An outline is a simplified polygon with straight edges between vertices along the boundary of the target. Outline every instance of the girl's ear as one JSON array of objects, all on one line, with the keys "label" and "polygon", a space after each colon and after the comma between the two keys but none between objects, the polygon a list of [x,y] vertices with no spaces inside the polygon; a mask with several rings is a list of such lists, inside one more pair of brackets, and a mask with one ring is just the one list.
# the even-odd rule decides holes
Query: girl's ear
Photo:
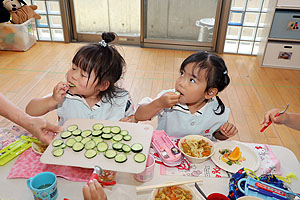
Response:
[{"label": "girl's ear", "polygon": [[110,82],[106,80],[107,81],[104,81],[100,84],[99,89],[101,91],[106,91],[104,90],[108,89],[109,85],[110,87]]},{"label": "girl's ear", "polygon": [[218,89],[216,88],[210,88],[205,95],[205,99],[210,99],[218,94]]}]

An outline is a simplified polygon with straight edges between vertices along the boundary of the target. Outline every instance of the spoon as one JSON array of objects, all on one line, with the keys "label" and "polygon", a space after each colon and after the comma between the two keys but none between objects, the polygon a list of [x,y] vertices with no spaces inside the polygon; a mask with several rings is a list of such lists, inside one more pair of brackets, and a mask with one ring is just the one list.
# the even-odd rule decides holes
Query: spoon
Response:
[{"label": "spoon", "polygon": [[[275,115],[275,117],[279,116],[284,113],[285,113],[288,108],[289,108],[289,104],[287,104],[286,108],[280,112]],[[263,127],[260,131],[261,132],[262,132],[273,122],[270,120],[267,125]]]},{"label": "spoon", "polygon": [[201,189],[197,183],[195,181],[195,186],[196,188],[206,200],[207,200],[207,196],[205,194]]}]

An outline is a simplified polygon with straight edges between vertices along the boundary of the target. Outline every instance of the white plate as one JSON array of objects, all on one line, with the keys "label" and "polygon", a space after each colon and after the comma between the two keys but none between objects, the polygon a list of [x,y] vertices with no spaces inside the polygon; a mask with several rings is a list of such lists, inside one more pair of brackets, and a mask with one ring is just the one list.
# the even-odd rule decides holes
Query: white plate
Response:
[{"label": "white plate", "polygon": [[[232,173],[236,173],[239,169],[244,168],[252,169],[250,170],[255,171],[260,167],[260,160],[257,154],[249,147],[241,143],[240,143],[233,141],[223,141],[225,142],[221,142],[215,143],[215,152],[214,154],[211,158],[214,163],[219,167],[224,170]],[[233,149],[238,146],[239,147],[243,157],[247,158],[246,159],[245,161],[241,162],[241,165],[234,164],[230,166],[221,160],[222,154],[218,151],[224,149],[228,149],[233,150]]]}]

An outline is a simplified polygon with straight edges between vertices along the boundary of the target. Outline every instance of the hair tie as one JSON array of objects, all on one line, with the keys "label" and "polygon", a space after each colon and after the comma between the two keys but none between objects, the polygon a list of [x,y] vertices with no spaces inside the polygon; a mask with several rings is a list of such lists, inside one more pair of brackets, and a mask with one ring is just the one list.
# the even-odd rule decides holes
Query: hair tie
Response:
[{"label": "hair tie", "polygon": [[223,73],[225,75],[228,73],[226,69]]},{"label": "hair tie", "polygon": [[107,42],[106,44],[105,40],[101,40],[99,43],[102,47],[106,47],[107,46]]}]

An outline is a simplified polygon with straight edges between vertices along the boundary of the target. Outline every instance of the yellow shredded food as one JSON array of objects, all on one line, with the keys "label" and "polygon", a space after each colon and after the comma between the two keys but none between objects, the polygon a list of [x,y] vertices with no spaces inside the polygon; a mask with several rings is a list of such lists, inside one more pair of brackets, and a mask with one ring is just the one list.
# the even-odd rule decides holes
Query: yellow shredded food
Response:
[{"label": "yellow shredded food", "polygon": [[155,196],[155,200],[192,200],[193,197],[192,196],[191,192],[182,188],[178,186],[170,186],[172,187],[167,187],[159,189],[156,195]]},{"label": "yellow shredded food", "polygon": [[206,157],[210,155],[211,153],[211,147],[209,144],[209,143],[202,139],[201,140],[197,140],[193,139],[187,140],[185,139],[181,144],[183,152],[188,155],[194,157],[200,158],[202,157]]}]

